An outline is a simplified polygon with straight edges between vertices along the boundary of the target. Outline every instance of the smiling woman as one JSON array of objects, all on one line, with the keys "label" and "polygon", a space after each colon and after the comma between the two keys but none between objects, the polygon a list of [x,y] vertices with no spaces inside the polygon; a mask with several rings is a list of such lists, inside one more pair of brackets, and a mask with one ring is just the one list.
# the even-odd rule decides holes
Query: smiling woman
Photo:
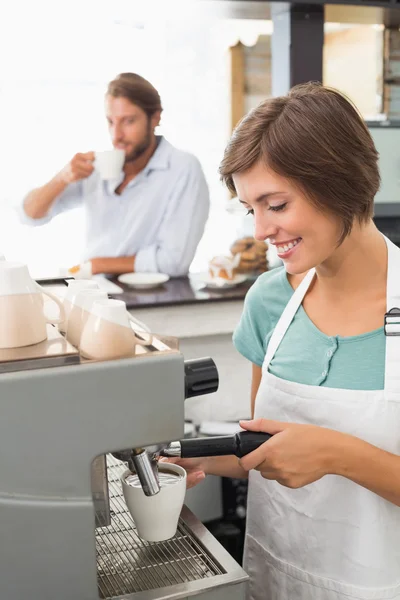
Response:
[{"label": "smiling woman", "polygon": [[269,239],[276,247],[284,266],[261,275],[247,294],[243,314],[233,337],[236,348],[252,363],[253,381],[251,393],[253,421],[240,423],[245,430],[272,433],[271,439],[241,460],[208,458],[196,466],[198,472],[249,477],[245,567],[250,576],[250,599],[345,600],[400,599],[400,478],[400,385],[398,374],[400,355],[400,328],[395,327],[395,337],[386,337],[383,325],[386,311],[398,305],[400,273],[400,251],[376,229],[372,219],[374,197],[379,187],[378,155],[367,128],[353,105],[340,93],[313,83],[293,88],[287,96],[264,101],[241,121],[228,144],[220,169],[222,178],[254,216],[256,239]]}]

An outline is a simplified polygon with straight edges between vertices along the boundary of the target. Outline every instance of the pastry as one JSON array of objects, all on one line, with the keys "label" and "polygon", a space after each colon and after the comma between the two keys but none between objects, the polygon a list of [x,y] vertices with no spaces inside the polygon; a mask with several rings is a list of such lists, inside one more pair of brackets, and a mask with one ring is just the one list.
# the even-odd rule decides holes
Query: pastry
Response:
[{"label": "pastry", "polygon": [[265,242],[256,240],[251,237],[246,237],[235,241],[230,248],[232,254],[237,256],[240,255],[240,259],[237,266],[235,268],[235,273],[260,273],[268,270],[267,251],[267,246]]},{"label": "pastry", "polygon": [[212,259],[209,263],[209,273],[212,278],[220,278],[228,280],[232,280],[235,275],[235,268],[238,266],[240,258],[240,254],[233,256],[217,256]]}]

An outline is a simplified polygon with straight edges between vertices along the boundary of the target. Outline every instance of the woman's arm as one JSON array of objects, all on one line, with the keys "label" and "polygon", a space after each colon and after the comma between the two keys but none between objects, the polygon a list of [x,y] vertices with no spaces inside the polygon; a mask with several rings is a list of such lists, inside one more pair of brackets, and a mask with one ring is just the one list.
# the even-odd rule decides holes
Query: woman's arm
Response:
[{"label": "woman's arm", "polygon": [[252,364],[252,372],[251,395],[251,415],[254,419],[255,407],[255,402],[259,387],[261,382],[262,374],[262,368],[257,365]]},{"label": "woman's arm", "polygon": [[395,455],[380,449],[358,438],[350,436],[345,436],[344,444],[336,449],[336,456],[333,464],[334,472],[339,475],[345,477],[366,488],[400,507],[400,456]]},{"label": "woman's arm", "polygon": [[400,507],[400,457],[380,449],[356,437],[329,429],[312,425],[305,425],[257,419],[249,422],[240,422],[243,428],[253,431],[262,431],[273,434],[272,438],[257,449],[240,460],[241,466],[247,471],[254,469],[259,470],[264,478],[274,480],[288,487],[299,488],[315,481],[328,474],[340,475],[349,479]]}]

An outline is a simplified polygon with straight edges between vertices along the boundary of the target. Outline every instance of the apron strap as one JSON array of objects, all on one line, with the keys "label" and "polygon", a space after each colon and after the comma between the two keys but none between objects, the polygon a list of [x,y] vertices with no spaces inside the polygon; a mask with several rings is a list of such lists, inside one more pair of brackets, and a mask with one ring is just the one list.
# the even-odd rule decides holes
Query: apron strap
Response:
[{"label": "apron strap", "polygon": [[296,314],[313,279],[315,274],[315,270],[313,267],[306,275],[294,292],[282,313],[280,318],[272,334],[267,350],[263,365],[263,370],[268,370],[269,365],[284,336],[288,328]]},{"label": "apron strap", "polygon": [[396,324],[399,320],[396,316],[388,317],[389,311],[396,308],[400,309],[400,249],[392,243],[389,239],[385,237],[388,250],[387,296],[387,312],[385,316],[386,349],[385,372],[385,390],[399,393],[400,389],[400,327]]},{"label": "apron strap", "polygon": [[[296,314],[315,275],[314,267],[306,275],[288,302],[274,330],[269,343],[263,365],[263,371],[267,371],[270,363],[276,352],[287,330]],[[385,390],[398,393],[400,389],[400,326],[392,323],[386,314],[385,318],[386,328],[386,348],[385,373]],[[387,314],[394,308],[400,309],[400,249],[384,236],[388,250],[387,298]]]}]

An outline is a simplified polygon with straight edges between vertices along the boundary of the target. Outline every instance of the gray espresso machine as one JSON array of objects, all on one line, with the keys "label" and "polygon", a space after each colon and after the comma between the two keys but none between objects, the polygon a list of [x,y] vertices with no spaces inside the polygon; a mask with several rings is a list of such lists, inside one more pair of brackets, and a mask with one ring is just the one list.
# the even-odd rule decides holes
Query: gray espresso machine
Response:
[{"label": "gray espresso machine", "polygon": [[158,337],[135,357],[104,362],[84,361],[70,351],[64,361],[62,351],[55,352],[56,344],[67,343],[51,339],[53,358],[24,360],[17,356],[9,360],[0,355],[0,600],[94,600],[103,599],[136,600],[185,598],[200,595],[211,600],[240,600],[244,597],[247,575],[185,506],[175,538],[164,542],[149,543],[140,539],[125,504],[119,479],[127,464],[114,456],[139,455],[148,447],[184,438],[184,397],[208,393],[217,387],[218,375],[210,369],[210,359],[186,362],[178,350]]}]

